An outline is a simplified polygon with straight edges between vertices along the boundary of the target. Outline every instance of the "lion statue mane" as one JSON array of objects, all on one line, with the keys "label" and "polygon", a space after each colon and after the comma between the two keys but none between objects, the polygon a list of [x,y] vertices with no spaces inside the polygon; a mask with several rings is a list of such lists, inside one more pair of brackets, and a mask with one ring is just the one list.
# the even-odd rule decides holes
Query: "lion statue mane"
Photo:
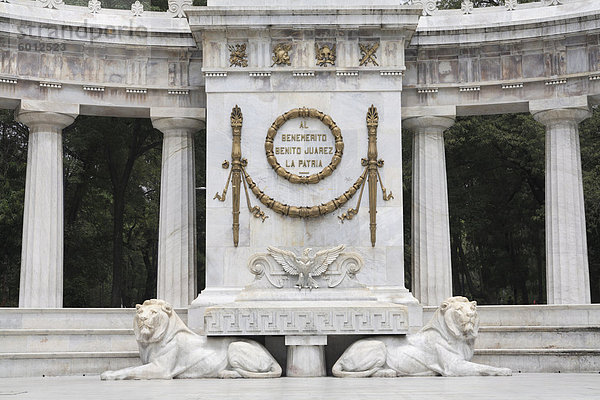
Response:
[{"label": "lion statue mane", "polygon": [[137,304],[133,327],[143,365],[114,371],[107,371],[101,374],[101,380],[128,379],[212,378],[270,378],[279,377],[282,372],[280,365],[263,346],[255,341],[236,338],[209,338],[198,335],[190,330],[174,311],[171,305],[163,300],[146,300],[142,305]]},{"label": "lion statue mane", "polygon": [[465,376],[476,375],[511,375],[512,371],[507,368],[498,368],[471,362],[474,351],[474,343],[478,333],[479,321],[475,301],[470,301],[464,297],[458,296],[447,298],[435,312],[433,318],[418,333],[405,337],[395,337],[387,336],[360,340],[351,345],[342,355],[332,368],[333,375],[339,377],[388,377],[418,375]]}]

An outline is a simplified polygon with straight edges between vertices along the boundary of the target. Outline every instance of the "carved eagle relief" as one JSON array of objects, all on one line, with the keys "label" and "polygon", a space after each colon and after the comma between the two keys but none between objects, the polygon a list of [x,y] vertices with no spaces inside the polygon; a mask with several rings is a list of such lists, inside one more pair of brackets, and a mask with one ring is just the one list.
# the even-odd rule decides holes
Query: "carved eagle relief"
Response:
[{"label": "carved eagle relief", "polygon": [[307,288],[311,289],[319,287],[317,283],[313,278],[322,275],[328,268],[338,257],[345,249],[345,245],[340,245],[330,249],[322,250],[311,256],[312,249],[308,248],[304,250],[302,256],[298,257],[294,252],[271,247],[267,248],[268,253],[281,265],[284,271],[290,275],[298,276],[298,281],[295,286],[299,289]]}]

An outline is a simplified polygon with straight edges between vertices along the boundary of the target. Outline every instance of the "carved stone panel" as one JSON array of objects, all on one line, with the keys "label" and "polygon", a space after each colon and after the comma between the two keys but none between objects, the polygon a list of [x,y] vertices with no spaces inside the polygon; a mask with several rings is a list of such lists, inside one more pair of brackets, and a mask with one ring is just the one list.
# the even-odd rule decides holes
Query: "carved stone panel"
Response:
[{"label": "carved stone panel", "polygon": [[296,288],[300,289],[341,288],[360,288],[365,287],[356,280],[356,275],[364,264],[362,257],[356,253],[343,253],[344,245],[329,249],[321,250],[315,253],[309,248],[304,250],[302,255],[298,256],[294,252],[271,247],[267,249],[269,253],[259,253],[252,256],[248,263],[248,267],[255,276],[255,281],[248,288]]},{"label": "carved stone panel", "polygon": [[283,302],[241,302],[207,308],[204,317],[205,334],[209,336],[280,335],[306,335],[405,334],[408,330],[408,318],[406,306],[388,303],[370,302],[327,302],[326,305],[320,302],[292,301]]}]

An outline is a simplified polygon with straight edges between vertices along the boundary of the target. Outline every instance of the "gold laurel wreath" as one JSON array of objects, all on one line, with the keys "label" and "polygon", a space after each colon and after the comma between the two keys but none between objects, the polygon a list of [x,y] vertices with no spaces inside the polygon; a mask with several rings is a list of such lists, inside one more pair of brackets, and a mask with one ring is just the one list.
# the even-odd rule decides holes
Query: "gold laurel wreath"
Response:
[{"label": "gold laurel wreath", "polygon": [[[315,109],[303,107],[301,108],[295,108],[277,117],[271,126],[268,130],[265,142],[265,149],[267,161],[277,174],[292,183],[309,184],[315,184],[319,182],[332,174],[339,164],[343,154],[344,144],[340,129],[329,115]],[[297,118],[315,118],[327,125],[335,139],[335,152],[330,163],[318,173],[307,176],[302,176],[291,173],[279,164],[273,151],[274,145],[274,139],[280,127],[289,120]]]}]

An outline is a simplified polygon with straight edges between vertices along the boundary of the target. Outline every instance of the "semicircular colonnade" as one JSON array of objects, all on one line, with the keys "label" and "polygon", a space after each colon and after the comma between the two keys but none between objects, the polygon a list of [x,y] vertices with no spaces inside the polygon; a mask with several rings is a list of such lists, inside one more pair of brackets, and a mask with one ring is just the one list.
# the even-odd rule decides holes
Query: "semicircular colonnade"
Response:
[{"label": "semicircular colonnade", "polygon": [[[364,6],[352,8],[353,4],[328,16],[345,29],[361,30],[361,20],[369,26],[376,24],[390,36],[398,34],[400,25],[415,17],[413,29],[401,28],[406,41],[404,52],[393,56],[401,58],[406,69],[329,67],[320,72],[341,80],[350,74],[395,76],[401,84],[401,119],[414,132],[412,222],[413,293],[423,305],[436,305],[452,294],[447,190],[443,134],[457,116],[529,112],[546,127],[546,247],[548,304],[590,304],[590,294],[578,126],[600,99],[600,4],[595,0],[555,0],[507,6],[438,11],[428,0],[378,7],[379,15],[364,17]],[[7,0],[0,3],[0,108],[16,109],[16,118],[30,128],[23,236],[20,307],[62,307],[62,160],[61,131],[79,115],[95,115],[150,118],[164,134],[160,220],[158,296],[184,308],[196,297],[195,272],[187,267],[195,264],[196,244],[194,172],[192,134],[207,123],[207,81],[244,75],[268,78],[276,73],[266,50],[268,62],[232,72],[213,67],[217,63],[228,65],[228,53],[218,60],[203,60],[202,41],[221,28],[219,14],[208,17],[184,0],[169,0],[170,12],[102,9],[92,3],[87,7],[67,6],[58,1]],[[226,1],[213,1],[237,28],[264,32],[284,20],[294,29],[315,29],[324,23],[328,1],[302,6],[302,11],[292,12],[293,6],[272,9],[258,2],[255,7],[232,7]],[[294,16],[303,13],[315,16],[311,26],[294,25]],[[305,67],[276,72],[291,75],[305,72]],[[372,3],[395,3],[387,0]]]}]

